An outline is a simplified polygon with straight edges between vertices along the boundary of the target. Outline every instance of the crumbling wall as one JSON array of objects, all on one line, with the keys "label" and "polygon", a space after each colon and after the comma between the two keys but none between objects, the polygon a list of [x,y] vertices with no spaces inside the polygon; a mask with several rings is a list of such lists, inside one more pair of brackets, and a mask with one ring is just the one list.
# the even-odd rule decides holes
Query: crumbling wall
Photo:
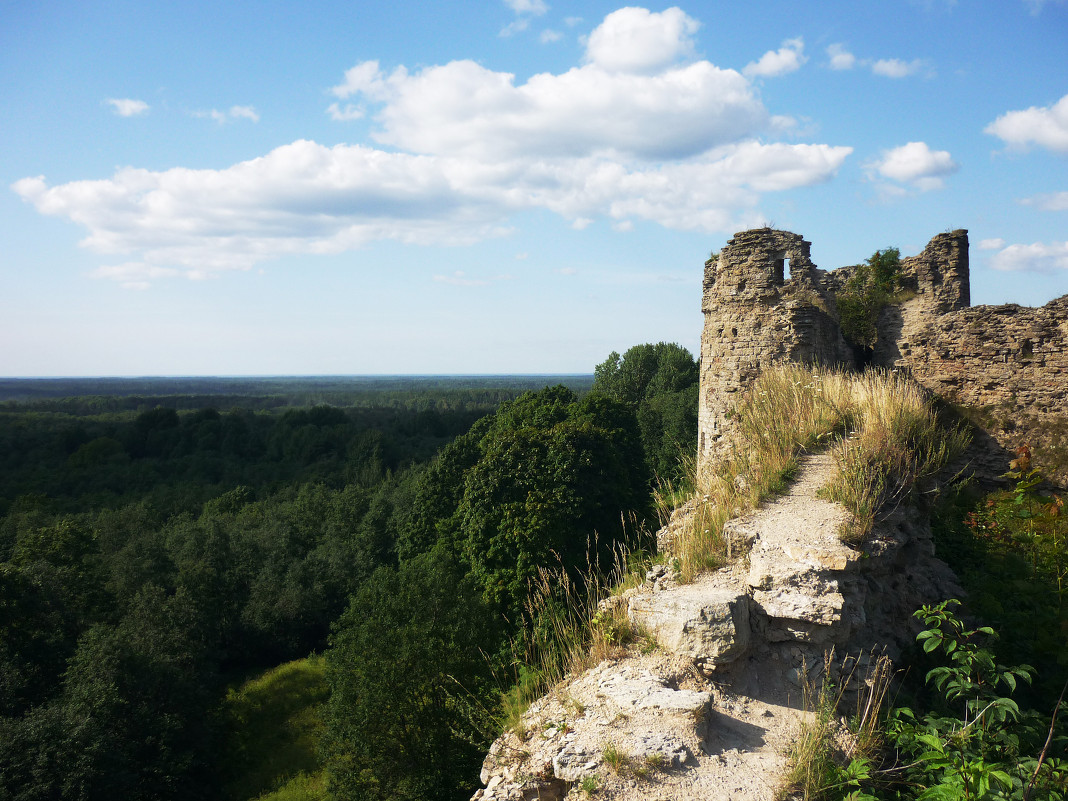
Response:
[{"label": "crumbling wall", "polygon": [[[1027,442],[1035,450],[1037,462],[1062,484],[1068,481],[1068,295],[1038,309],[1007,306],[971,308],[967,230],[956,230],[936,235],[920,254],[902,260],[900,282],[903,296],[883,310],[878,323],[878,340],[871,356],[872,365],[907,370],[924,386],[964,410],[1003,449]],[[730,412],[738,396],[768,364],[785,361],[856,367],[856,359],[839,326],[835,299],[856,268],[846,267],[826,274],[810,260],[810,243],[795,233],[764,228],[739,233],[705,265],[699,425],[699,466],[705,466],[724,449],[731,429]],[[975,465],[993,476],[1007,469],[1004,451],[984,456],[990,463]]]},{"label": "crumbling wall", "polygon": [[[1068,296],[1064,296],[1038,309],[1013,305],[970,307],[943,315],[913,333],[900,347],[904,363],[919,382],[953,404],[964,407],[965,414],[990,434],[1002,447],[1010,449],[1026,443],[1034,449],[1036,464],[1062,484],[1068,484]],[[1002,460],[1000,473],[1007,469]]]},{"label": "crumbling wall", "polygon": [[810,243],[793,233],[766,228],[740,232],[705,264],[703,300],[704,324],[701,352],[701,384],[699,414],[699,462],[703,465],[715,457],[726,443],[731,427],[729,413],[739,392],[749,386],[764,366],[781,361],[830,364],[852,364],[852,356],[841,335],[825,272],[817,269],[810,259]]}]

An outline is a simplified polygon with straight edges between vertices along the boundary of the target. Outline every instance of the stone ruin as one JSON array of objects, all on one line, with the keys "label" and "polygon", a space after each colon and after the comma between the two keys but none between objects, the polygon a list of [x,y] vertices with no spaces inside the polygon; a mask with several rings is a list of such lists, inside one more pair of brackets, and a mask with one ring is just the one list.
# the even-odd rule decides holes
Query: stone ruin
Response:
[{"label": "stone ruin", "polygon": [[731,429],[730,412],[738,397],[767,365],[787,361],[850,369],[877,367],[907,370],[920,384],[962,410],[980,429],[972,466],[980,476],[995,476],[1007,470],[1006,451],[1026,442],[1034,448],[1037,464],[1062,485],[1068,479],[1068,294],[1038,309],[1010,305],[970,307],[968,231],[958,230],[936,235],[919,255],[901,259],[900,285],[908,299],[884,307],[877,324],[878,336],[874,349],[857,348],[847,341],[840,326],[836,298],[856,268],[847,266],[828,273],[811,261],[810,242],[791,232],[763,228],[740,232],[705,264],[702,301],[701,382],[699,416],[699,465],[708,465],[726,445]]}]

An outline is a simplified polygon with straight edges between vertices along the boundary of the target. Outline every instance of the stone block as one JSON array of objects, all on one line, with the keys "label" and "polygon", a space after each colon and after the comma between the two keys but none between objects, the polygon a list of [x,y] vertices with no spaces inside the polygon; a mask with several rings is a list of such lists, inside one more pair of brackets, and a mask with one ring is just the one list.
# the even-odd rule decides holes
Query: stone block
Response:
[{"label": "stone block", "polygon": [[696,664],[710,667],[728,663],[736,659],[746,651],[750,641],[749,600],[747,595],[736,590],[695,585],[687,585],[653,595],[640,595],[631,599],[628,612],[630,619],[652,631],[660,645],[670,652],[691,658]]}]

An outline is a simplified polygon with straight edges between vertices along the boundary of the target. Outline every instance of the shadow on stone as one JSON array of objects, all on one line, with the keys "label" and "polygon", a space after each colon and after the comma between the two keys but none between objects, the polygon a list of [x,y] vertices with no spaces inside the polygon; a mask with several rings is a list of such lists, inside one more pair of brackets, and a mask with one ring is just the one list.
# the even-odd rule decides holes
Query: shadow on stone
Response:
[{"label": "shadow on stone", "polygon": [[714,756],[730,750],[745,751],[753,751],[763,747],[765,740],[766,729],[731,717],[713,709],[703,723],[703,729],[698,731],[701,737],[701,748],[707,755]]}]

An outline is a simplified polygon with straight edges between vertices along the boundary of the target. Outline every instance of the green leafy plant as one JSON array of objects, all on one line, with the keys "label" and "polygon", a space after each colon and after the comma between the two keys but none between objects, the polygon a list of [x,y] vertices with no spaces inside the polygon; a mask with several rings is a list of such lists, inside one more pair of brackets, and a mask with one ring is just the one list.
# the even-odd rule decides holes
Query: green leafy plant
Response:
[{"label": "green leafy plant", "polygon": [[602,751],[602,757],[605,763],[614,773],[619,774],[626,771],[630,765],[631,761],[631,757],[616,744],[610,742],[605,745]]},{"label": "green leafy plant", "polygon": [[1055,730],[1056,714],[1048,721],[1036,713],[1023,711],[1011,697],[1021,682],[1030,683],[1034,672],[1029,665],[1005,666],[998,663],[988,645],[998,636],[990,626],[969,627],[955,612],[960,602],[949,600],[923,607],[914,614],[925,626],[917,638],[924,651],[944,662],[927,671],[925,680],[937,694],[931,710],[922,715],[910,708],[893,709],[888,719],[886,734],[891,758],[875,770],[870,760],[855,761],[840,771],[839,788],[851,799],[871,798],[870,792],[879,792],[878,797],[913,798],[923,801],[999,799],[1064,799],[1068,794],[1068,764],[1062,757],[1068,739]]},{"label": "green leafy plant", "polygon": [[900,251],[891,247],[874,253],[865,263],[856,267],[837,299],[837,304],[842,331],[846,338],[855,345],[870,348],[874,346],[878,337],[877,323],[880,312],[892,300],[892,295],[897,288],[900,269]]}]

